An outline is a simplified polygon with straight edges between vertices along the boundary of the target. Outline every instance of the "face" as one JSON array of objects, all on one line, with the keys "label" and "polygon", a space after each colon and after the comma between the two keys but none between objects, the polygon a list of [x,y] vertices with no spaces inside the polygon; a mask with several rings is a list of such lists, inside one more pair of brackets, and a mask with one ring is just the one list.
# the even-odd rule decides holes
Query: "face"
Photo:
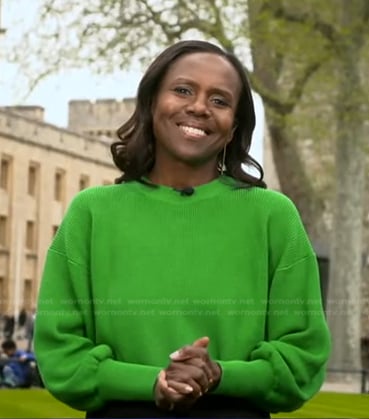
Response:
[{"label": "face", "polygon": [[9,357],[14,355],[15,351],[15,349],[11,349],[8,348],[4,349],[4,353]]},{"label": "face", "polygon": [[156,144],[156,164],[164,164],[170,161],[175,161],[193,165],[200,165],[205,164],[216,165],[218,155],[227,143],[231,141],[234,129],[235,115],[241,88],[241,81],[235,69],[226,59],[218,55],[209,53],[192,53],[178,58],[171,66],[163,79],[153,106],[153,125]]}]

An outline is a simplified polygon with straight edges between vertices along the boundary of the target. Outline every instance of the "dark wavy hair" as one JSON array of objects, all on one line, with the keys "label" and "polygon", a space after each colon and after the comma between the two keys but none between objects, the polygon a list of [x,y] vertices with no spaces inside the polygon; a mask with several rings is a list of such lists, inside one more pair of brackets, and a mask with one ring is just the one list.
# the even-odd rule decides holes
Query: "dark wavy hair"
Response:
[{"label": "dark wavy hair", "polygon": [[[179,58],[184,55],[196,53],[209,53],[216,54],[228,60],[237,72],[241,81],[241,91],[235,117],[236,128],[234,132],[232,141],[226,146],[225,173],[244,184],[251,186],[267,187],[263,179],[264,174],[261,165],[249,155],[252,135],[255,125],[255,112],[249,83],[244,69],[240,61],[232,54],[223,50],[215,45],[204,41],[192,40],[188,41],[181,41],[165,49],[151,64],[142,78],[138,88],[135,112],[117,131],[119,140],[110,145],[114,163],[123,173],[115,182],[119,183],[134,180],[138,180],[147,175],[154,166],[155,158],[155,140],[153,132],[152,107],[162,81],[170,66]],[[257,171],[260,176],[255,176],[242,170],[242,164]],[[223,150],[218,155],[218,167],[221,169]]]}]

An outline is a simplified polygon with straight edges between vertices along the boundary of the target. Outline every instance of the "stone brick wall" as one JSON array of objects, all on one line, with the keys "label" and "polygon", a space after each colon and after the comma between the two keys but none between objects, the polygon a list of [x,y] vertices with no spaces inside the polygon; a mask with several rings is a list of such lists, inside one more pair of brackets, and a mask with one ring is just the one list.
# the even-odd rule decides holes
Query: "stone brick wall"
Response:
[{"label": "stone brick wall", "polygon": [[[23,305],[34,306],[37,294],[47,249],[56,230],[72,198],[79,192],[82,187],[112,183],[119,173],[112,164],[108,142],[102,140],[81,135],[29,118],[4,110],[0,110],[0,158],[9,161],[8,186],[0,189],[0,216],[5,217],[7,226],[7,245],[0,245],[0,311],[16,314]],[[61,174],[60,183],[60,196],[56,198],[56,173]],[[30,165],[34,168],[33,176],[34,190],[30,193]],[[29,238],[31,232],[34,237]],[[29,246],[31,240],[33,245]]]},{"label": "stone brick wall", "polygon": [[68,128],[76,132],[103,137],[107,137],[114,138],[116,130],[131,116],[134,110],[135,102],[135,98],[130,98],[119,101],[112,99],[101,99],[94,102],[86,100],[74,100],[69,102],[69,113]]}]

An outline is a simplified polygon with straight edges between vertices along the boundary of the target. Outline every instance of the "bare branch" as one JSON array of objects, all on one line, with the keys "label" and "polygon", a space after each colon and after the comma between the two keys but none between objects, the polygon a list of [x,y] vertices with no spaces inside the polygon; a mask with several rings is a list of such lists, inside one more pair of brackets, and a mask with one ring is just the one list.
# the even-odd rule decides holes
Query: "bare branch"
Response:
[{"label": "bare branch", "polygon": [[282,115],[286,115],[291,113],[301,98],[305,87],[307,83],[314,73],[319,69],[322,64],[322,61],[317,61],[307,64],[303,72],[295,79],[293,87],[291,88],[287,99],[283,99],[280,95],[272,93],[258,77],[255,73],[249,73],[250,80],[253,87],[261,96],[266,103],[268,105],[277,112]]},{"label": "bare branch", "polygon": [[316,13],[305,13],[297,14],[293,13],[289,10],[278,5],[270,3],[270,9],[275,17],[290,22],[308,24],[314,29],[320,33],[329,41],[333,43],[337,40],[337,34],[335,28],[331,25],[321,20]]},{"label": "bare branch", "polygon": [[246,68],[245,70],[247,73],[252,86],[255,91],[259,93],[266,105],[283,115],[288,113],[289,106],[282,98],[279,94],[275,94],[269,89],[265,85],[255,72],[248,72]]},{"label": "bare branch", "polygon": [[215,38],[217,38],[225,50],[231,53],[235,52],[234,51],[234,49],[233,42],[228,38],[227,38],[224,27],[221,17],[220,12],[221,14],[221,9],[216,5],[215,0],[210,0],[210,5],[214,14],[215,19],[215,23],[214,28],[211,35]]},{"label": "bare branch", "polygon": [[308,81],[315,72],[319,69],[322,64],[321,60],[312,62],[307,65],[304,70],[300,76],[296,78],[294,85],[290,91],[288,99],[286,103],[286,107],[288,112],[292,112],[294,108],[301,98],[302,94],[303,94],[304,88]]}]

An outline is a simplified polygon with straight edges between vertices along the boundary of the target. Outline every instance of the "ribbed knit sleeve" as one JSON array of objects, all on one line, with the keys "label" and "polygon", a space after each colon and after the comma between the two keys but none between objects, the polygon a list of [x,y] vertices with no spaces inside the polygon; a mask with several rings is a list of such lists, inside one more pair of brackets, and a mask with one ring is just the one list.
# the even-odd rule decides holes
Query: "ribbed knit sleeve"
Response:
[{"label": "ribbed knit sleeve", "polygon": [[95,329],[93,309],[93,299],[91,294],[90,253],[90,239],[92,227],[92,219],[89,208],[91,197],[94,193],[93,189],[78,195],[73,201],[48,252],[39,295],[35,327],[35,352],[39,368],[46,387],[57,399],[77,409],[84,410],[92,410],[100,407],[105,401],[114,399],[145,400],[152,399],[153,384],[159,371],[158,367],[118,362],[114,358],[112,349],[106,344],[95,345]]},{"label": "ribbed knit sleeve", "polygon": [[298,408],[319,390],[324,380],[325,368],[330,349],[330,338],[322,306],[319,277],[316,258],[295,207],[287,198],[281,196],[279,203],[270,215],[268,227],[269,241],[270,281],[265,340],[258,343],[245,361],[237,360],[219,361],[223,371],[222,379],[215,393],[246,398],[270,412],[290,411]]}]

